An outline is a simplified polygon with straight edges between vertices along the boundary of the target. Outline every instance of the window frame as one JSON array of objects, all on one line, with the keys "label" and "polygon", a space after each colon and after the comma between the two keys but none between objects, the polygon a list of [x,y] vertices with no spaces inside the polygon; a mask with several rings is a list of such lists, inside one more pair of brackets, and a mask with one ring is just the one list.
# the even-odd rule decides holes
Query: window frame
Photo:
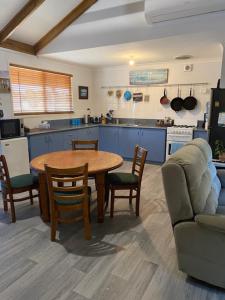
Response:
[{"label": "window frame", "polygon": [[[27,66],[11,63],[10,62],[9,67],[15,67],[20,68],[37,71],[46,72],[61,75],[69,76],[70,78],[71,100],[71,104],[72,110],[70,111],[58,111],[46,112],[48,111],[42,112],[24,112],[18,113],[13,111],[14,116],[19,116],[40,115],[59,114],[73,114],[74,112],[73,90],[73,74],[60,72],[56,71],[51,71],[53,70],[39,68]],[[11,93],[12,103],[13,105],[13,100],[12,83],[11,78],[9,77],[10,78],[10,87]],[[9,71],[9,75],[10,76],[10,72]]]}]

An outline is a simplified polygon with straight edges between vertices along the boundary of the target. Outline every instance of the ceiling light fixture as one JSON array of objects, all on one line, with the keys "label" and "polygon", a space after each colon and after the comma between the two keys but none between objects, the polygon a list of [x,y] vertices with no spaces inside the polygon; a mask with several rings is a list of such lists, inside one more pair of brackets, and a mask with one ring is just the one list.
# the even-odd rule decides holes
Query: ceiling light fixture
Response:
[{"label": "ceiling light fixture", "polygon": [[132,66],[136,63],[135,62],[132,57],[129,61],[129,65]]},{"label": "ceiling light fixture", "polygon": [[187,60],[193,58],[193,56],[191,55],[183,55],[179,56],[176,56],[175,59],[178,60]]}]

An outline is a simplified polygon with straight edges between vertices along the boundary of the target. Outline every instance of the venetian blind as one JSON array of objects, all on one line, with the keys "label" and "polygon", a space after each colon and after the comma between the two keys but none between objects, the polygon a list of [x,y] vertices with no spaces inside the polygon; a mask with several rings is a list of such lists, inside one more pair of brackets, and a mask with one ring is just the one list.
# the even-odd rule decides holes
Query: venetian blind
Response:
[{"label": "venetian blind", "polygon": [[73,111],[72,98],[71,85],[71,81],[72,75],[60,73],[53,72],[44,70],[35,69],[14,65],[10,65],[10,76],[14,115],[29,114],[56,113],[67,113]]}]

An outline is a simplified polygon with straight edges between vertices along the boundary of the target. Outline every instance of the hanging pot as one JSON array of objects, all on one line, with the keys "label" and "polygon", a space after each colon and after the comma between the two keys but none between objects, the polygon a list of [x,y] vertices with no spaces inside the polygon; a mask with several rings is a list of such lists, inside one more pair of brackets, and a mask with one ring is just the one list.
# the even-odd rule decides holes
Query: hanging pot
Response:
[{"label": "hanging pot", "polygon": [[177,112],[182,110],[183,106],[183,101],[184,101],[180,96],[180,91],[178,86],[178,93],[177,97],[176,97],[171,101],[170,105],[173,110]]},{"label": "hanging pot", "polygon": [[190,90],[190,96],[186,97],[184,100],[183,107],[187,110],[192,110],[196,107],[197,103],[197,99],[193,96],[192,95],[192,87]]},{"label": "hanging pot", "polygon": [[160,102],[162,105],[166,105],[170,103],[170,101],[167,97],[167,93],[165,87],[164,90],[164,95],[160,98]]}]

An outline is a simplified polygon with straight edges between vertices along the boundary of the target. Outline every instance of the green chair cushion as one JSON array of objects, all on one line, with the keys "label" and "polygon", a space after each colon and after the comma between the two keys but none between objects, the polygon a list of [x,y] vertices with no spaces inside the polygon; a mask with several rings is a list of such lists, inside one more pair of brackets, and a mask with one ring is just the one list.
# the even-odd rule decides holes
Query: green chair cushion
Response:
[{"label": "green chair cushion", "polygon": [[107,176],[107,180],[106,178],[108,184],[115,185],[134,185],[138,183],[138,176],[131,173],[128,173],[117,172],[113,173],[109,173]]},{"label": "green chair cushion", "polygon": [[[57,205],[65,205],[65,206],[80,204],[82,203],[82,200],[75,200],[71,199],[67,200],[66,199],[62,200],[58,200],[60,199],[56,200]],[[82,192],[78,191],[70,191],[66,192],[67,191],[63,192],[59,192],[55,193],[56,195],[67,196],[78,195]],[[92,187],[88,187],[88,190],[89,200],[90,202],[91,188]]]},{"label": "green chair cushion", "polygon": [[25,175],[20,175],[13,177],[10,178],[11,187],[14,188],[23,188],[28,187],[34,184],[38,184],[38,176],[31,174],[23,174]]}]

